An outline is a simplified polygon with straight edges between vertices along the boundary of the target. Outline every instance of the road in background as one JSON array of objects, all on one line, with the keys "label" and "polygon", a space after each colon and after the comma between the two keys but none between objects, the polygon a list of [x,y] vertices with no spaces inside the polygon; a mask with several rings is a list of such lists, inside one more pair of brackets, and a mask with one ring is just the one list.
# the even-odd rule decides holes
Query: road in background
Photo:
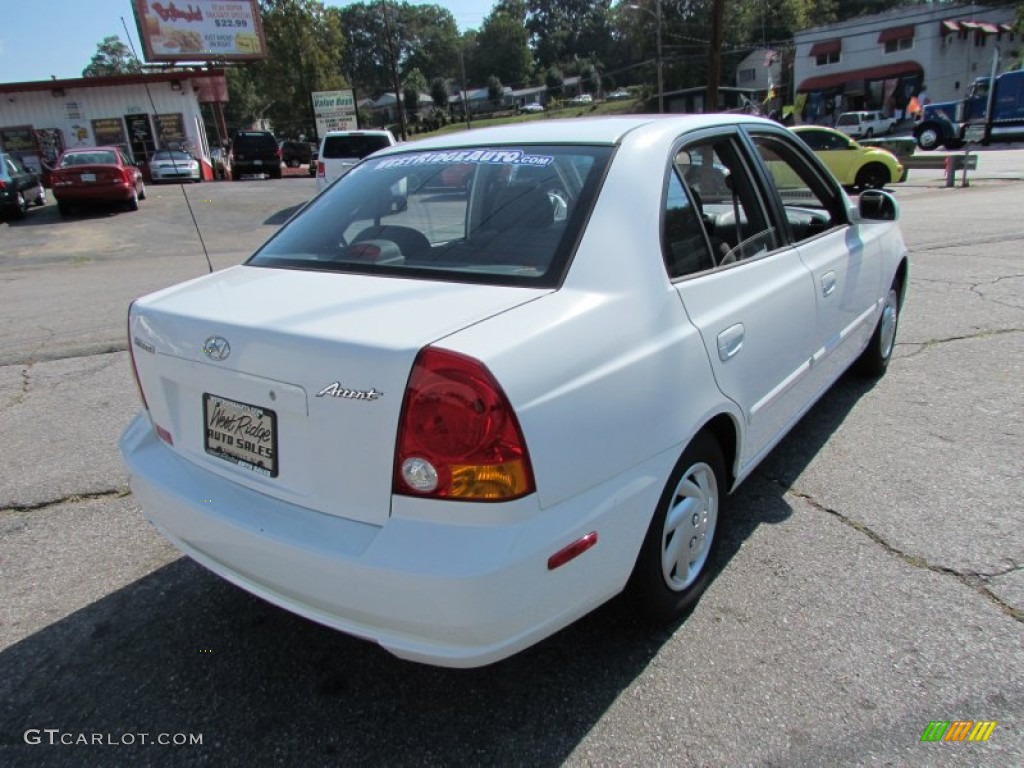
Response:
[{"label": "road in background", "polygon": [[[916,172],[897,190],[912,256],[911,285],[889,374],[875,385],[847,377],[834,386],[730,500],[730,515],[713,582],[689,620],[661,630],[640,625],[618,600],[524,653],[483,670],[441,670],[398,661],[376,647],[273,608],[182,558],[145,523],[128,490],[114,444],[139,405],[126,355],[122,350],[126,304],[137,295],[208,271],[177,187],[152,188],[140,211],[59,221],[52,207],[32,211],[24,222],[0,228],[0,427],[5,460],[0,467],[0,765],[9,766],[125,764],[250,765],[1000,765],[1024,765],[1024,537],[1020,536],[1024,429],[1024,228],[1020,215],[1024,153],[988,151],[968,189],[944,189],[941,172]],[[193,200],[215,269],[238,263],[314,192],[312,179],[203,185],[184,189]],[[921,743],[930,721],[991,720],[998,724],[986,743]],[[202,745],[145,745],[140,734],[200,734]],[[118,746],[58,745],[84,736]],[[41,729],[59,729],[56,746]]]}]

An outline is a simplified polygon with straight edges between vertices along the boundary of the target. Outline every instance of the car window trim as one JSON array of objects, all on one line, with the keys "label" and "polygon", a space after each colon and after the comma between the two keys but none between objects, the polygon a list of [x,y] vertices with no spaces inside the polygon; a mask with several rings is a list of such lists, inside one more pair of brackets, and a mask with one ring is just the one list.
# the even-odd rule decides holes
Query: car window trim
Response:
[{"label": "car window trim", "polygon": [[850,226],[851,220],[841,187],[814,152],[794,135],[782,128],[775,130],[772,126],[744,125],[741,131],[748,152],[761,157],[754,140],[760,136],[772,141],[777,141],[790,148],[805,161],[805,166],[811,170],[815,182],[821,189],[815,189],[815,183],[807,184],[817,193],[826,192],[825,198],[833,207],[829,209],[838,222],[835,226],[804,240],[797,240],[788,219],[785,206],[763,162],[757,165],[758,181],[774,211],[779,232],[785,235],[787,244],[794,246],[808,241],[842,226]]},{"label": "car window trim", "polygon": [[[778,233],[778,246],[754,257],[721,264],[714,258],[708,233],[705,228],[704,237],[715,267],[679,276],[668,275],[666,244],[664,240],[664,221],[669,179],[667,172],[664,177],[659,216],[659,240],[667,275],[673,284],[730,269],[754,262],[790,248],[792,240],[790,229],[780,229],[771,214],[770,199],[766,198],[759,172],[761,162],[756,150],[749,142],[739,125],[698,129],[682,134],[674,142],[668,158],[669,172],[677,172],[675,160],[679,152],[687,146],[721,138],[730,140],[739,160],[747,174],[762,217],[766,224],[773,225]],[[684,178],[679,177],[689,197],[691,192]]]}]

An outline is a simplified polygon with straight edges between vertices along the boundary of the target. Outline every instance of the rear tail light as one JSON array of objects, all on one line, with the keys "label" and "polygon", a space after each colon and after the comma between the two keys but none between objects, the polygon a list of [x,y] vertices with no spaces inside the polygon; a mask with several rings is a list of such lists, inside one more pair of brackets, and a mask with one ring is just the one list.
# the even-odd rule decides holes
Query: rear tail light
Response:
[{"label": "rear tail light", "polygon": [[507,397],[487,368],[479,361],[450,351],[427,347],[421,351],[413,367],[403,401],[396,452],[393,489],[396,494],[470,501],[499,501],[519,498],[534,492],[535,485],[527,449],[518,421]]},{"label": "rear tail light", "polygon": [[321,161],[317,161],[317,177],[324,178],[325,176],[325,164]]}]

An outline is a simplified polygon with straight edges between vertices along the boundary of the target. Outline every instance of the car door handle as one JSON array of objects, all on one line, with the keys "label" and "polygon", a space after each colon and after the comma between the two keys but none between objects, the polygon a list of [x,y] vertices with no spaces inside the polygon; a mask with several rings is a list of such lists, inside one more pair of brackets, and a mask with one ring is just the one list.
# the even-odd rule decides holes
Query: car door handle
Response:
[{"label": "car door handle", "polygon": [[836,285],[836,277],[834,272],[830,271],[821,277],[821,284],[822,294],[825,298],[829,296],[835,291]]},{"label": "car door handle", "polygon": [[724,362],[731,358],[740,351],[743,344],[745,329],[742,323],[738,323],[721,332],[717,337],[718,351],[720,359]]}]

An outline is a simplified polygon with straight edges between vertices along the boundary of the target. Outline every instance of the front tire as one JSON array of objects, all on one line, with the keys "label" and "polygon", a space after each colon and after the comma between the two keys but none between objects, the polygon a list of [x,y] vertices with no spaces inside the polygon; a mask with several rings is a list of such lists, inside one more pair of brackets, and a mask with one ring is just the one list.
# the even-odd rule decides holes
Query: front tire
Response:
[{"label": "front tire", "polygon": [[892,181],[888,169],[883,165],[879,163],[868,163],[857,172],[854,187],[861,191],[868,189],[882,189],[884,186]]},{"label": "front tire", "polygon": [[709,582],[708,566],[717,550],[723,516],[726,487],[725,463],[720,446],[709,433],[703,432],[696,436],[683,453],[669,479],[647,532],[627,587],[632,603],[646,616],[660,622],[675,621],[691,612]]},{"label": "front tire", "polygon": [[37,189],[37,196],[34,204],[39,207],[46,205],[47,201],[46,194],[46,190],[44,186],[40,183]]},{"label": "front tire", "polygon": [[128,210],[133,212],[139,210],[139,195],[137,189],[133,189],[133,193],[132,197],[128,200],[127,205]]},{"label": "front tire", "polygon": [[868,345],[854,364],[856,372],[866,377],[877,378],[885,374],[892,356],[899,319],[901,287],[899,281],[894,281],[887,294],[880,317]]},{"label": "front tire", "polygon": [[15,205],[12,210],[13,218],[18,219],[22,219],[25,217],[28,207],[27,200],[22,192],[18,192],[16,196]]},{"label": "front tire", "polygon": [[919,127],[917,131],[917,144],[920,149],[928,151],[936,149],[942,144],[942,135],[938,127],[932,124],[926,124]]}]

